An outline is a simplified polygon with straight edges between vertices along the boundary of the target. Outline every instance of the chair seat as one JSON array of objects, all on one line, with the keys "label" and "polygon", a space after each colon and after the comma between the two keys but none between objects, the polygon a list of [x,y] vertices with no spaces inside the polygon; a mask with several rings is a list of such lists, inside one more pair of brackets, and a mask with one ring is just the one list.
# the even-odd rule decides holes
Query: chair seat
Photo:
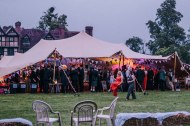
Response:
[{"label": "chair seat", "polygon": [[[93,119],[89,117],[85,118],[81,118],[79,119],[81,123],[82,122],[91,122],[94,118]],[[78,118],[73,118],[74,123],[75,122],[78,122]]]},{"label": "chair seat", "polygon": [[60,120],[57,118],[49,118],[49,122],[58,122]]},{"label": "chair seat", "polygon": [[[56,122],[58,122],[59,119],[57,118],[49,118],[49,122],[51,123]],[[44,122],[44,119],[38,119],[38,122]]]},{"label": "chair seat", "polygon": [[108,119],[112,118],[109,116],[111,115],[97,115],[97,118]]}]

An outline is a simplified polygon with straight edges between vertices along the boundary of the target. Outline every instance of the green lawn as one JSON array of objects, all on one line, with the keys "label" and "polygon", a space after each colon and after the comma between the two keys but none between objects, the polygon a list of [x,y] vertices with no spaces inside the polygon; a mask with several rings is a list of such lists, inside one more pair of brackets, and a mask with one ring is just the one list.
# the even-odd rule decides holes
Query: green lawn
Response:
[{"label": "green lawn", "polygon": [[[32,102],[35,100],[42,100],[50,104],[55,111],[60,111],[62,117],[63,125],[65,126],[69,126],[70,124],[70,112],[73,108],[76,103],[83,100],[92,100],[96,102],[99,108],[109,105],[110,103],[114,98],[111,93],[92,93],[88,92],[90,93],[81,93],[79,97],[72,94],[18,94],[0,95],[0,119],[7,118],[12,118],[21,117],[30,120],[34,123],[35,121],[35,114],[32,110]],[[157,112],[180,111],[190,111],[190,91],[173,92],[169,91],[165,92],[151,91],[153,92],[149,92],[148,91],[149,95],[143,95],[143,93],[137,93],[137,98],[136,100],[132,100],[126,101],[125,98],[127,93],[119,93],[119,99],[116,108],[116,114],[119,113],[124,112],[122,113],[129,112]]]}]

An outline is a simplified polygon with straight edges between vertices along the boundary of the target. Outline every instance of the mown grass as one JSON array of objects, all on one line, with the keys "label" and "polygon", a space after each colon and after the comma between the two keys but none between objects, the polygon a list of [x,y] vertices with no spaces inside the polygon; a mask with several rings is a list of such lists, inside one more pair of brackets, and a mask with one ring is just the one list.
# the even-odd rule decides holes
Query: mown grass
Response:
[{"label": "mown grass", "polygon": [[[110,103],[114,98],[111,93],[92,93],[88,92],[90,93],[81,93],[79,97],[72,94],[27,94],[29,93],[23,94],[18,94],[0,95],[0,119],[9,118],[15,118],[19,117],[27,119],[33,122],[34,125],[35,119],[35,114],[32,109],[32,102],[35,100],[42,100],[50,104],[55,111],[60,111],[62,117],[63,125],[65,126],[69,126],[70,124],[70,116],[71,116],[70,112],[73,108],[76,103],[83,100],[92,100],[96,102],[99,108],[109,105]],[[127,93],[120,92],[119,95],[119,99],[116,108],[116,114],[120,113],[133,112],[158,112],[181,111],[190,111],[190,91],[173,92],[169,91],[164,92],[154,91],[150,91],[149,95],[145,95],[144,94],[139,92],[135,94],[137,95],[137,100],[132,100],[126,101],[125,98]]]}]

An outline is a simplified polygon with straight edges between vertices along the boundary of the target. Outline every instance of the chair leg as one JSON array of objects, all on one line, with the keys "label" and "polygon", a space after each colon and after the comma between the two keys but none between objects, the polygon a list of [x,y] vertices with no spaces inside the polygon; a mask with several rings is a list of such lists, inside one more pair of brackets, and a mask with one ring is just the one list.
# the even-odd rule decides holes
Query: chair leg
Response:
[{"label": "chair leg", "polygon": [[62,123],[60,119],[59,122],[59,126],[62,126]]},{"label": "chair leg", "polygon": [[79,123],[77,121],[75,126],[79,126]]},{"label": "chair leg", "polygon": [[47,126],[52,126],[52,123],[46,123]]},{"label": "chair leg", "polygon": [[92,123],[92,126],[95,126],[96,124],[96,118],[95,118]]},{"label": "chair leg", "polygon": [[99,118],[99,126],[101,126],[101,118]]},{"label": "chair leg", "polygon": [[71,117],[71,126],[73,126],[73,122]]},{"label": "chair leg", "polygon": [[107,119],[106,118],[107,126],[111,126],[112,124],[112,123],[111,119]]},{"label": "chair leg", "polygon": [[115,119],[113,118],[110,120],[112,121],[112,125],[115,126]]},{"label": "chair leg", "polygon": [[59,118],[59,123],[58,121],[59,125],[60,126],[62,126],[62,121],[60,116]]}]

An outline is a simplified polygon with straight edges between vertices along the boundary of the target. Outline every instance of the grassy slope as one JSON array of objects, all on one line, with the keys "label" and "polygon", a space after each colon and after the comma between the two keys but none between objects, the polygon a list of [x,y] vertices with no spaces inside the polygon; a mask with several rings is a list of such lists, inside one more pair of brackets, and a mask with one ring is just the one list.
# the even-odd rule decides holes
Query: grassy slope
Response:
[{"label": "grassy slope", "polygon": [[[70,112],[73,108],[76,103],[83,100],[92,100],[96,102],[99,108],[109,105],[111,101],[112,101],[114,97],[109,93],[83,93],[79,96],[81,97],[74,96],[71,94],[26,94],[4,95],[0,95],[0,119],[5,118],[12,118],[21,117],[30,120],[34,123],[35,121],[35,114],[32,110],[32,102],[35,100],[42,100],[50,104],[55,111],[60,111],[62,116],[63,124],[67,126],[71,125],[70,124]],[[125,101],[126,93],[119,93],[119,99],[116,108],[116,115],[117,113],[126,112],[157,112],[180,111],[190,111],[190,91],[174,92],[159,92],[155,91],[153,92],[149,92],[149,95],[144,95],[141,93],[137,93],[137,99],[135,100]]]}]

